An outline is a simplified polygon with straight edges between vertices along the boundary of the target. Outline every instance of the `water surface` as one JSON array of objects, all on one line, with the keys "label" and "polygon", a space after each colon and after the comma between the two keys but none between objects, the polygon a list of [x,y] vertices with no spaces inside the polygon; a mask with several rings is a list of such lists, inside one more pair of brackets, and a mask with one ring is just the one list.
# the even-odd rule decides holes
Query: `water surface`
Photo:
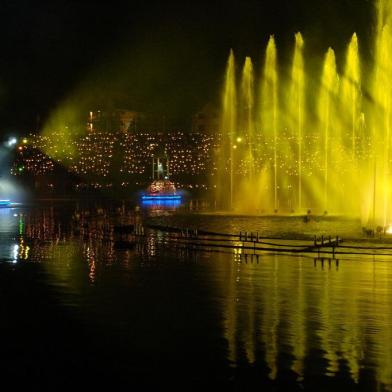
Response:
[{"label": "water surface", "polygon": [[351,231],[359,230],[356,222],[330,219],[309,226],[283,217],[254,220],[244,217],[231,218],[184,214],[176,215],[166,210],[137,214],[127,205],[86,205],[70,203],[32,206],[24,209],[0,209],[0,308],[2,316],[1,330],[3,338],[1,374],[16,384],[28,379],[31,385],[52,386],[84,385],[90,387],[105,385],[114,389],[144,387],[195,389],[212,385],[231,390],[258,389],[274,390],[392,390],[392,263],[388,258],[352,257],[338,260],[316,260],[310,257],[266,254],[258,258],[241,255],[241,251],[210,252],[176,248],[168,241],[161,241],[165,234],[146,230],[146,236],[127,249],[118,246],[118,236],[113,230],[113,225],[164,221],[178,227],[182,223],[222,232],[234,232],[247,226],[277,236],[282,225],[289,231],[300,225],[308,230],[310,235],[339,229],[342,234],[348,223]]}]

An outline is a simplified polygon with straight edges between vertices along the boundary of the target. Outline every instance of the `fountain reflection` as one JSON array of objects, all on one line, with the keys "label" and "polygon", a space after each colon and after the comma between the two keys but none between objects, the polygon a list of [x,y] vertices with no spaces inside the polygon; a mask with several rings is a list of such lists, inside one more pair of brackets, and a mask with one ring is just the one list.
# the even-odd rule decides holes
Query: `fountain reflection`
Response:
[{"label": "fountain reflection", "polygon": [[[277,382],[290,376],[297,384],[309,385],[315,379],[343,380],[354,385],[376,383],[383,389],[392,389],[392,314],[392,264],[379,259],[361,259],[356,257],[348,260],[311,259],[300,257],[264,254],[257,257],[243,254],[242,249],[237,249],[232,253],[199,251],[182,243],[180,233],[177,241],[173,241],[173,233],[149,231],[139,234],[115,231],[118,224],[133,226],[145,219],[130,206],[107,208],[77,205],[67,208],[38,208],[14,214],[2,215],[2,222],[8,222],[9,234],[0,238],[0,258],[18,264],[19,274],[26,262],[38,263],[51,288],[55,287],[61,303],[72,308],[81,307],[87,312],[85,317],[110,311],[114,318],[113,322],[121,324],[124,313],[115,309],[144,307],[143,298],[139,297],[135,305],[132,293],[136,290],[155,298],[165,294],[167,279],[184,291],[192,281],[197,293],[197,301],[203,300],[213,307],[220,339],[227,342],[226,358],[233,369],[255,369],[258,378]],[[154,292],[155,279],[162,279],[162,291]],[[211,317],[210,312],[200,307],[198,317]],[[116,303],[103,298],[115,296]],[[120,291],[126,288],[128,295],[123,297]],[[176,310],[184,318],[184,312],[173,305]],[[196,300],[189,291],[188,298]],[[178,296],[185,294],[174,290]],[[148,290],[143,288],[149,282]]]},{"label": "fountain reflection", "polygon": [[172,200],[143,200],[142,202],[142,206],[145,207],[161,210],[165,208],[172,209],[174,209],[182,204],[182,202],[179,198],[178,200],[174,199]]},{"label": "fountain reflection", "polygon": [[[392,304],[392,290],[390,284],[392,265],[383,261],[366,262],[346,260],[342,269],[315,269],[309,260],[301,258],[287,258],[279,256],[263,257],[262,263],[244,263],[236,253],[229,268],[230,272],[222,283],[226,301],[224,317],[226,338],[229,345],[230,360],[237,364],[245,363],[249,366],[259,366],[261,362],[267,365],[269,378],[274,380],[282,373],[293,372],[300,383],[313,375],[312,363],[318,363],[320,375],[331,377],[342,377],[355,384],[362,382],[369,376],[365,370],[374,372],[373,383],[386,390],[392,390],[392,335],[391,331],[392,319],[390,308]],[[222,264],[228,262],[221,257]]]}]

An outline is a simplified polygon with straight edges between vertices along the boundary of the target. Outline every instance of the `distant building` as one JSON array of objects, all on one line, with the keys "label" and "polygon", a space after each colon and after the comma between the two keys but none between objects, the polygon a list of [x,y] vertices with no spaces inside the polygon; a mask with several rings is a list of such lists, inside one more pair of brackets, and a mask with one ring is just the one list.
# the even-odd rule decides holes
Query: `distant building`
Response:
[{"label": "distant building", "polygon": [[130,130],[136,130],[145,119],[145,115],[140,112],[123,109],[116,109],[111,111],[104,111],[98,110],[89,112],[88,117],[87,128],[89,131],[96,130],[94,131],[111,132],[126,132]]}]

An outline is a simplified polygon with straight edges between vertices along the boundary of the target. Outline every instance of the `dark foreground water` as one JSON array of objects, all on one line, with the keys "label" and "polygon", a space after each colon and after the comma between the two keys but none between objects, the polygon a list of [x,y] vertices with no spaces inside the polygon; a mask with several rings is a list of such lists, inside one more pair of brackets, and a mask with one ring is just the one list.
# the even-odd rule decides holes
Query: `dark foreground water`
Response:
[{"label": "dark foreground water", "polygon": [[132,248],[124,249],[113,230],[113,225],[150,222],[198,227],[229,232],[240,230],[264,230],[269,234],[302,232],[308,235],[336,232],[358,234],[360,228],[357,222],[331,219],[316,221],[308,225],[292,218],[255,218],[181,214],[173,216],[170,209],[153,209],[138,215],[125,205],[106,207],[69,203],[0,210],[0,320],[1,341],[0,382],[12,381],[14,389],[21,384],[53,390],[84,387],[90,390],[103,386],[112,390],[160,390],[167,386],[177,390],[196,390],[210,386],[225,390],[345,390],[392,390],[392,259],[384,258],[355,257],[322,263],[309,257],[263,254],[258,260],[244,259],[240,253],[178,250],[168,242],[162,246],[162,233],[150,232]]}]

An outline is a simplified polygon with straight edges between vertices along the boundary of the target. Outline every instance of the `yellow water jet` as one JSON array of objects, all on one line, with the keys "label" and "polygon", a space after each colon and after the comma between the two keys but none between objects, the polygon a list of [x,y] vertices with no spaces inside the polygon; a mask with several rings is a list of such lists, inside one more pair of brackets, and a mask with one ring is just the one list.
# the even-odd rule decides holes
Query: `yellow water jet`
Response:
[{"label": "yellow water jet", "polygon": [[[296,34],[290,71],[287,76],[280,74],[275,38],[271,36],[267,44],[262,72],[258,81],[254,77],[252,59],[247,57],[243,66],[240,99],[236,97],[236,80],[233,51],[229,55],[222,105],[222,132],[223,136],[220,178],[217,186],[229,201],[230,206],[240,211],[289,212],[311,209],[317,213],[336,213],[360,217],[364,226],[385,227],[392,223],[391,199],[392,195],[392,155],[391,151],[392,135],[392,54],[392,3],[385,0],[378,0],[376,4],[377,18],[374,40],[374,60],[366,80],[361,71],[360,39],[354,32],[347,44],[341,75],[337,71],[335,52],[332,48],[328,49],[319,72],[308,70],[305,63],[305,41],[300,32]],[[235,138],[241,136],[241,142],[234,146]],[[230,191],[224,189],[230,182]]]},{"label": "yellow water jet", "polygon": [[298,147],[297,161],[298,171],[298,209],[302,210],[302,154],[303,132],[304,108],[304,90],[305,80],[304,65],[303,52],[304,42],[301,33],[297,33],[295,36],[295,46],[291,76],[291,86],[288,107],[290,115],[294,122],[293,129],[296,135]]},{"label": "yellow water jet", "polygon": [[273,157],[273,184],[274,194],[273,205],[275,210],[277,210],[279,206],[278,201],[278,164],[277,160],[278,138],[278,84],[277,61],[277,51],[274,37],[270,36],[266,50],[265,63],[264,65],[261,97],[262,95],[261,108],[261,128],[265,136],[270,140],[272,139]]}]

